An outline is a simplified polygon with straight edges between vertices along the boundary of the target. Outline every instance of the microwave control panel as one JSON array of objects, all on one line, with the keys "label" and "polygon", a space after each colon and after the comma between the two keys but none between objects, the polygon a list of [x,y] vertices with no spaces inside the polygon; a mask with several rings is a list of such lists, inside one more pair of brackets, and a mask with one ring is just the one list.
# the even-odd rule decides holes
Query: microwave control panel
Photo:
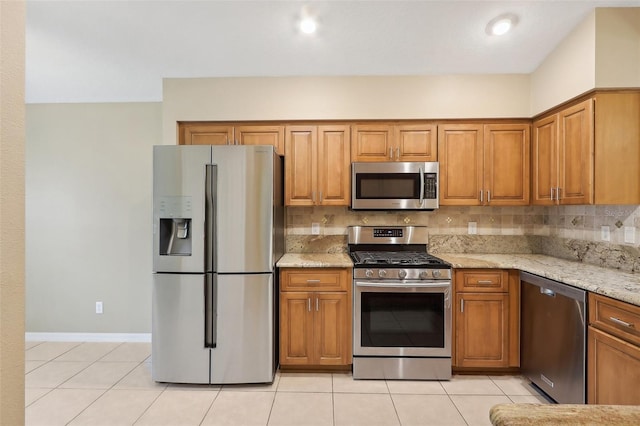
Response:
[{"label": "microwave control panel", "polygon": [[425,173],[425,177],[424,198],[429,199],[437,199],[437,173]]}]

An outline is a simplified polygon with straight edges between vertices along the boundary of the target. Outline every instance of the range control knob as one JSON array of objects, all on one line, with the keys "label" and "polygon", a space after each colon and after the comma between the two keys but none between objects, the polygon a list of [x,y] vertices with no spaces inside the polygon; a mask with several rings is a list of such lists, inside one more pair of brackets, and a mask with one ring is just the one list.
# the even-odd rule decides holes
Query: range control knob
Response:
[{"label": "range control knob", "polygon": [[378,272],[379,277],[382,278],[386,277],[387,273],[387,271],[383,269],[380,269]]},{"label": "range control knob", "polygon": [[432,273],[434,278],[437,278],[441,276],[441,271],[439,270],[433,270],[433,272]]},{"label": "range control knob", "polygon": [[371,269],[367,269],[365,272],[366,277],[371,278],[373,275],[373,271]]},{"label": "range control knob", "polygon": [[429,272],[427,271],[422,271],[421,273],[420,271],[419,278],[422,279],[428,279],[429,277]]},{"label": "range control knob", "polygon": [[407,275],[407,271],[405,270],[399,270],[398,272],[398,276],[400,279],[404,279]]}]

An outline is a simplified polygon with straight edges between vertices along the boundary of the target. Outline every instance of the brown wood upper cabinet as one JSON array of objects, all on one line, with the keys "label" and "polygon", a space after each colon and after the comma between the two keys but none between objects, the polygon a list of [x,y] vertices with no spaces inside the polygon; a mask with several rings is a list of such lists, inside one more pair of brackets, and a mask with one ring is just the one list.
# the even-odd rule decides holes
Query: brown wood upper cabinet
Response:
[{"label": "brown wood upper cabinet", "polygon": [[535,120],[533,124],[532,163],[532,203],[539,205],[568,204],[640,204],[640,155],[640,92],[603,92],[554,113]]},{"label": "brown wood upper cabinet", "polygon": [[179,144],[184,145],[273,145],[279,154],[283,154],[284,148],[284,126],[280,125],[236,124],[226,124],[202,122],[180,122],[178,128],[178,136]]},{"label": "brown wood upper cabinet", "polygon": [[352,126],[352,142],[351,153],[352,161],[357,162],[413,161],[418,162],[437,161],[437,125],[428,123],[414,123],[410,124],[357,124]]},{"label": "brown wood upper cabinet", "polygon": [[350,130],[348,125],[296,125],[286,127],[285,146],[285,205],[292,206],[312,206],[316,205],[339,206],[348,206],[350,202]]},{"label": "brown wood upper cabinet", "polygon": [[530,127],[528,123],[503,124],[444,124],[438,126],[438,158],[440,165],[440,205],[490,205],[503,206],[528,205],[530,197]]}]

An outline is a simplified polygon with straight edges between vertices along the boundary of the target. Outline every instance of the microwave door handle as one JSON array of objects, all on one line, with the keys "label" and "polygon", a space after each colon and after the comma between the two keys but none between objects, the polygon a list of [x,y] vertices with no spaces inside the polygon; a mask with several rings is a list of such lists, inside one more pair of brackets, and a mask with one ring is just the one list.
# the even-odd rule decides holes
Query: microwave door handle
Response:
[{"label": "microwave door handle", "polygon": [[423,170],[421,169],[423,168],[419,168],[420,180],[420,197],[419,199],[420,205],[421,207],[424,201],[425,179]]}]

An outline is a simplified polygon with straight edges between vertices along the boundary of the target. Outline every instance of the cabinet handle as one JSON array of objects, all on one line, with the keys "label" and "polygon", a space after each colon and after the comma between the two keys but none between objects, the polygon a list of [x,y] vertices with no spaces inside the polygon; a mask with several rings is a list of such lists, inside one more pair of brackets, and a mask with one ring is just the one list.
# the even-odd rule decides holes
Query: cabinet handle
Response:
[{"label": "cabinet handle", "polygon": [[400,151],[399,147],[397,148],[396,149],[396,159],[399,160],[400,158]]},{"label": "cabinet handle", "polygon": [[465,312],[464,311],[464,299],[461,299],[461,304],[460,309],[461,307],[461,313]]},{"label": "cabinet handle", "polygon": [[308,298],[308,311],[311,312],[311,298]]},{"label": "cabinet handle", "polygon": [[323,192],[321,191],[319,191],[319,201],[322,202],[323,200]]},{"label": "cabinet handle", "polygon": [[556,200],[559,201],[560,201],[561,197],[561,189],[562,188],[558,187],[556,189]]},{"label": "cabinet handle", "polygon": [[477,283],[478,284],[488,285],[493,284],[493,281],[491,280],[478,280]]},{"label": "cabinet handle", "polygon": [[389,154],[390,160],[393,160],[393,149],[391,146],[389,149]]},{"label": "cabinet handle", "polygon": [[239,145],[240,144],[238,140],[236,139],[234,144],[237,145]]},{"label": "cabinet handle", "polygon": [[314,204],[316,200],[315,195],[315,191],[312,191],[312,201]]},{"label": "cabinet handle", "polygon": [[610,317],[609,319],[615,323],[621,325],[625,327],[631,328],[635,328],[633,323],[629,323],[614,317]]},{"label": "cabinet handle", "polygon": [[550,200],[553,201],[554,199],[554,189],[552,186],[550,189]]},{"label": "cabinet handle", "polygon": [[480,203],[484,202],[483,201],[483,192],[484,191],[480,190]]},{"label": "cabinet handle", "polygon": [[491,200],[490,190],[487,190],[487,204],[489,204]]},{"label": "cabinet handle", "polygon": [[322,281],[319,279],[308,279],[305,281],[309,284],[318,284]]},{"label": "cabinet handle", "polygon": [[319,298],[316,297],[316,312],[320,311],[319,310]]}]

